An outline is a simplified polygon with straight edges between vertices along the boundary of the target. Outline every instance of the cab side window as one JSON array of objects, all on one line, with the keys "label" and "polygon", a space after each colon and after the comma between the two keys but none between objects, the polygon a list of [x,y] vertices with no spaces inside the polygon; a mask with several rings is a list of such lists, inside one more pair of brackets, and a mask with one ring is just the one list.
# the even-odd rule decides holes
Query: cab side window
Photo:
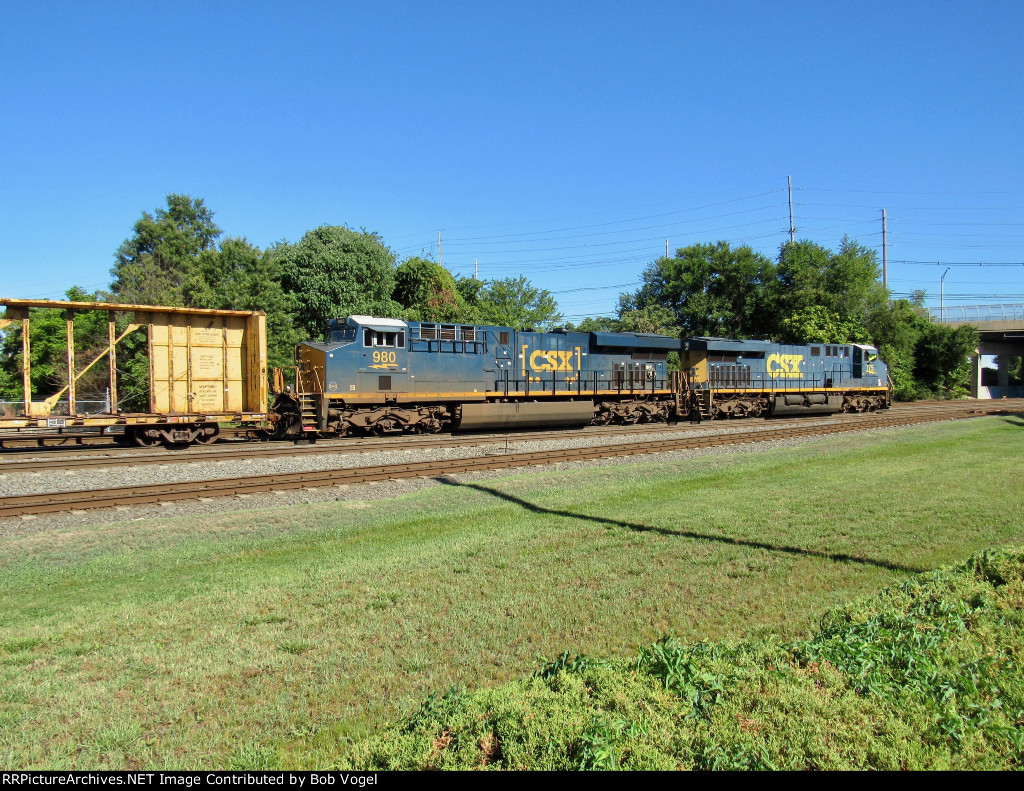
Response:
[{"label": "cab side window", "polygon": [[364,328],[364,347],[404,348],[405,344],[405,335],[404,331],[388,332],[380,331]]}]

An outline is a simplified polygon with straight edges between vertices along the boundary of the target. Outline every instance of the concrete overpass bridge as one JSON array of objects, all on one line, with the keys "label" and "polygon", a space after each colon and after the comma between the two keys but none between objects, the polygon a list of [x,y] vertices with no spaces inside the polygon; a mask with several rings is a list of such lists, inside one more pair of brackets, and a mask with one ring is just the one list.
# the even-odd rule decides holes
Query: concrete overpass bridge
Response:
[{"label": "concrete overpass bridge", "polygon": [[[978,329],[980,338],[978,350],[972,358],[971,396],[977,398],[1015,398],[1024,397],[1024,386],[1009,384],[1009,371],[1012,357],[1024,356],[1024,303],[1017,304],[945,307],[930,310],[932,320],[953,326],[971,325]],[[995,355],[997,359],[997,385],[982,385],[981,355]]]}]

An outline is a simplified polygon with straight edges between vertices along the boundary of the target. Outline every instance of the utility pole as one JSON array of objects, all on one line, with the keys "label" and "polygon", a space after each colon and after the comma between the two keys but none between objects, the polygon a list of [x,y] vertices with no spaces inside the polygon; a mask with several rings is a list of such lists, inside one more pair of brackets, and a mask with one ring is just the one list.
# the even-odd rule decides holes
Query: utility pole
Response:
[{"label": "utility pole", "polygon": [[439,229],[438,236],[439,265],[443,267],[443,261],[442,238],[442,233]]},{"label": "utility pole", "polygon": [[479,280],[478,273],[478,259],[474,257],[474,278],[475,280]]},{"label": "utility pole", "polygon": [[887,288],[887,214],[886,209],[882,209],[882,228],[883,268],[883,286]]},{"label": "utility pole", "polygon": [[790,227],[789,231],[791,243],[795,243],[795,229],[793,213],[792,186],[791,176],[787,176],[788,186],[789,208]]},{"label": "utility pole", "polygon": [[940,279],[940,321],[944,322],[945,318],[944,309],[944,279],[952,267],[947,267]]},{"label": "utility pole", "polygon": [[665,243],[665,257],[668,258],[670,257],[669,250],[669,240],[670,239],[666,238]]}]

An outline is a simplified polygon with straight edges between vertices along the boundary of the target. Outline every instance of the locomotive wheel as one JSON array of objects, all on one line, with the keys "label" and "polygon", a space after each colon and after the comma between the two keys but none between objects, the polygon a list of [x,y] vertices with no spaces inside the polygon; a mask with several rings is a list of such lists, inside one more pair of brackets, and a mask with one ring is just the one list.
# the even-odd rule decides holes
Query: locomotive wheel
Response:
[{"label": "locomotive wheel", "polygon": [[404,428],[400,422],[396,420],[388,418],[382,418],[372,425],[371,430],[376,436],[383,436],[393,434],[402,433]]}]

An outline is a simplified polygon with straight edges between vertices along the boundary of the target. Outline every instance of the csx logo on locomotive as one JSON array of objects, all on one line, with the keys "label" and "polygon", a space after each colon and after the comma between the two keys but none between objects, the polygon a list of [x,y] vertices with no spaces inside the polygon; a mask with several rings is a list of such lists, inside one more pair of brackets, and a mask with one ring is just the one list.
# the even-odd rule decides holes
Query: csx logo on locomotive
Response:
[{"label": "csx logo on locomotive", "polygon": [[802,375],[801,367],[804,357],[803,355],[774,353],[768,356],[766,363],[767,373],[774,378],[800,378]]},{"label": "csx logo on locomotive", "polygon": [[[581,348],[577,347],[567,350],[549,350],[537,349],[527,355],[527,345],[522,347],[524,361],[528,360],[530,369],[535,372],[571,372],[580,369],[580,362]],[[576,366],[572,365],[574,356],[576,360]]]}]

